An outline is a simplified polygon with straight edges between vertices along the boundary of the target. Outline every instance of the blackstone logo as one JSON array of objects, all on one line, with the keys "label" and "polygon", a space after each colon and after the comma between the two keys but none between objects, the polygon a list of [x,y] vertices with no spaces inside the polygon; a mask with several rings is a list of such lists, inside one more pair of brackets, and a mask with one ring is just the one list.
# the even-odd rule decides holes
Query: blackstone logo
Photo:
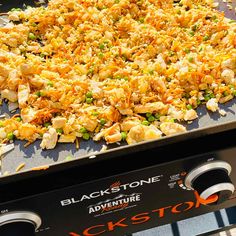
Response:
[{"label": "blackstone logo", "polygon": [[[93,192],[89,194],[85,194],[78,197],[74,197],[62,200],[60,202],[62,206],[68,206],[72,204],[75,204],[83,202],[83,201],[93,199],[120,192],[121,191],[125,191],[125,190],[137,188],[141,186],[155,183],[160,181],[162,175],[157,175],[159,176],[154,176],[147,179],[144,179],[136,181],[130,183],[122,184],[120,182],[116,182],[114,183],[108,188],[104,190],[101,190]],[[136,198],[132,198],[135,197],[130,195],[130,201],[132,201]],[[136,196],[137,198],[138,200],[138,196]]]}]

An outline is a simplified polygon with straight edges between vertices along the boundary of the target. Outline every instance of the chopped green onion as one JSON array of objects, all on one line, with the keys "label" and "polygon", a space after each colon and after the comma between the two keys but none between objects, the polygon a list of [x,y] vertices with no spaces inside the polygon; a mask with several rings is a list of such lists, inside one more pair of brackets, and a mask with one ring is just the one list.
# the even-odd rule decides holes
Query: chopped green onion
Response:
[{"label": "chopped green onion", "polygon": [[154,116],[150,116],[149,118],[148,116],[148,121],[151,122],[155,121],[155,117]]},{"label": "chopped green onion", "polygon": [[149,121],[145,120],[140,123],[143,125],[148,126],[150,124]]},{"label": "chopped green onion", "polygon": [[38,91],[34,94],[37,95],[39,97],[41,97],[41,93],[42,92]]},{"label": "chopped green onion", "polygon": [[33,33],[29,33],[28,38],[31,40],[35,40],[36,38],[36,37]]},{"label": "chopped green onion", "polygon": [[22,118],[20,117],[16,117],[16,121],[20,122],[21,120],[22,122]]},{"label": "chopped green onion", "polygon": [[185,48],[184,51],[186,53],[190,53],[190,49],[189,48]]},{"label": "chopped green onion", "polygon": [[199,99],[197,99],[197,105],[200,105],[201,104],[201,100]]},{"label": "chopped green onion", "polygon": [[227,91],[224,91],[223,94],[224,96],[228,96],[229,95]]},{"label": "chopped green onion", "polygon": [[45,125],[43,126],[47,128],[52,124],[50,122],[46,122],[42,125]]},{"label": "chopped green onion", "polygon": [[84,133],[82,137],[84,140],[89,140],[90,138],[90,137],[89,133]]},{"label": "chopped green onion", "polygon": [[93,102],[93,98],[88,98],[87,96],[86,101],[87,102],[85,103],[90,104]]},{"label": "chopped green onion", "polygon": [[103,50],[105,47],[105,45],[104,44],[100,44],[99,47],[99,49]]},{"label": "chopped green onion", "polygon": [[161,114],[156,113],[155,116],[156,119],[159,120],[160,120]]},{"label": "chopped green onion", "polygon": [[149,72],[147,72],[151,75],[152,75],[154,74],[154,70],[149,70]]},{"label": "chopped green onion", "polygon": [[207,35],[203,37],[203,40],[206,41],[210,39],[211,38]]},{"label": "chopped green onion", "polygon": [[189,110],[193,109],[192,108],[192,105],[189,104],[185,107]]},{"label": "chopped green onion", "polygon": [[151,114],[153,113],[148,112],[147,114],[146,112],[146,116],[147,118],[153,115]]},{"label": "chopped green onion", "polygon": [[53,84],[50,80],[47,84],[48,86],[53,87]]},{"label": "chopped green onion", "polygon": [[188,60],[188,61],[192,63],[194,60],[194,58],[193,57],[189,57]]},{"label": "chopped green onion", "polygon": [[57,128],[56,131],[57,133],[62,134],[63,134],[63,129],[61,128]]},{"label": "chopped green onion", "polygon": [[233,96],[236,96],[236,90],[233,91]]},{"label": "chopped green onion", "polygon": [[126,140],[127,136],[127,133],[123,131],[122,133],[121,131],[121,136],[122,140]]},{"label": "chopped green onion", "polygon": [[9,132],[7,135],[7,139],[9,140],[13,140],[15,136],[14,136],[13,132]]},{"label": "chopped green onion", "polygon": [[80,128],[80,130],[81,133],[86,133],[87,131],[88,130],[84,127]]},{"label": "chopped green onion", "polygon": [[105,125],[106,121],[104,118],[101,118],[100,120],[100,124],[103,125]]},{"label": "chopped green onion", "polygon": [[189,34],[190,36],[194,36],[194,31],[190,31]]},{"label": "chopped green onion", "polygon": [[3,127],[3,123],[4,122],[0,121],[0,127]]},{"label": "chopped green onion", "polygon": [[100,59],[104,57],[104,54],[103,53],[99,53],[98,56]]},{"label": "chopped green onion", "polygon": [[99,114],[99,112],[95,111],[93,112],[92,113],[93,116],[98,116]]},{"label": "chopped green onion", "polygon": [[91,91],[90,91],[86,93],[86,97],[88,98],[92,98],[93,96],[93,95]]},{"label": "chopped green onion", "polygon": [[195,25],[192,26],[192,30],[195,31],[196,31],[198,27],[199,26],[195,24]]},{"label": "chopped green onion", "polygon": [[11,11],[22,11],[22,9],[20,8],[12,8]]}]

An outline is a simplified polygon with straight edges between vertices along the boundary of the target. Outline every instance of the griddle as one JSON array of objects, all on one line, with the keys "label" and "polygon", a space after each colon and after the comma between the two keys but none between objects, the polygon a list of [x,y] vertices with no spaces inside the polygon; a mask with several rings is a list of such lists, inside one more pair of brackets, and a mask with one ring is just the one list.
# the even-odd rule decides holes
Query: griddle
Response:
[{"label": "griddle", "polygon": [[[154,147],[160,147],[186,140],[204,136],[212,134],[216,134],[224,131],[231,130],[236,128],[236,98],[225,104],[220,104],[220,108],[227,112],[227,116],[222,116],[217,112],[213,113],[207,110],[205,106],[201,105],[197,110],[199,118],[190,123],[181,123],[186,126],[188,132],[167,137],[156,140],[147,141],[132,145],[127,145],[123,142],[116,144],[108,145],[108,150],[100,152],[101,149],[105,142],[94,142],[91,140],[88,141],[80,140],[80,147],[77,151],[75,144],[62,144],[58,143],[55,149],[51,150],[43,150],[39,147],[41,140],[35,142],[26,148],[24,146],[25,142],[16,140],[14,143],[15,145],[15,149],[2,157],[2,167],[1,172],[3,173],[7,171],[10,175],[15,175],[24,172],[28,172],[34,167],[49,165],[49,166],[65,164],[66,156],[72,156],[75,158],[68,162],[74,162],[73,164],[79,165],[81,163],[88,163],[92,160],[98,161],[105,158],[110,158],[117,155],[122,155],[122,153],[129,153],[141,151]],[[29,0],[7,0],[9,1],[0,0],[0,12],[5,12],[14,7],[15,8],[19,7],[23,8],[29,5],[34,5],[33,1]],[[218,9],[225,12],[225,15],[229,18],[236,19],[236,16],[234,11],[228,9],[227,3],[220,2]],[[20,171],[16,173],[15,170],[17,166],[22,163],[25,163],[25,167]],[[1,114],[8,112],[6,103],[2,105]],[[236,2],[233,2],[233,10],[236,6]],[[1,178],[6,178],[6,176],[1,176]]]}]

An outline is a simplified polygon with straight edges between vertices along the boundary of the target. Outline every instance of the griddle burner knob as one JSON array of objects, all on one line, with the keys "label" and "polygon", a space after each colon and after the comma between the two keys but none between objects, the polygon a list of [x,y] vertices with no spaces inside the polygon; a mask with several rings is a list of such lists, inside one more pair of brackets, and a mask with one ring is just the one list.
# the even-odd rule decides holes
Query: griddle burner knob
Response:
[{"label": "griddle burner knob", "polygon": [[0,215],[0,235],[3,236],[35,236],[35,231],[40,227],[41,223],[41,218],[36,214],[32,212],[24,211],[18,211],[16,212],[11,212]]},{"label": "griddle burner knob", "polygon": [[235,190],[235,188],[231,181],[229,176],[231,172],[231,166],[227,162],[221,161],[213,161],[201,165],[197,167],[190,171],[186,177],[185,184],[187,187],[196,191],[201,199],[206,200],[216,195],[218,196],[213,204],[218,204],[223,202],[227,200],[232,195]]}]

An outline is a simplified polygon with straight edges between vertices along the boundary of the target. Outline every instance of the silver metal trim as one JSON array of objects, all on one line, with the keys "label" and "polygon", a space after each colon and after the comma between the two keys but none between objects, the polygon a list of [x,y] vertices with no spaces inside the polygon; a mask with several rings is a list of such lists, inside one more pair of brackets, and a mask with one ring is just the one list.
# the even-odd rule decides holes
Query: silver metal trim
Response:
[{"label": "silver metal trim", "polygon": [[18,212],[13,212],[5,213],[1,215],[0,216],[0,228],[2,225],[9,224],[15,222],[26,222],[31,223],[35,226],[35,230],[36,230],[41,226],[42,222],[40,216],[35,213],[27,211],[20,211]]},{"label": "silver metal trim", "polygon": [[234,185],[230,183],[221,183],[214,185],[208,188],[200,194],[200,196],[201,198],[206,200],[209,197],[214,194],[218,192],[227,190],[232,192],[233,193],[235,189]]},{"label": "silver metal trim", "polygon": [[219,161],[212,161],[207,163],[201,164],[203,165],[198,166],[192,170],[188,173],[185,179],[185,186],[191,189],[193,189],[192,187],[192,183],[196,178],[202,174],[215,169],[223,169],[227,171],[229,176],[230,174],[232,169],[230,165],[230,164],[226,163],[228,162],[217,160]]}]

